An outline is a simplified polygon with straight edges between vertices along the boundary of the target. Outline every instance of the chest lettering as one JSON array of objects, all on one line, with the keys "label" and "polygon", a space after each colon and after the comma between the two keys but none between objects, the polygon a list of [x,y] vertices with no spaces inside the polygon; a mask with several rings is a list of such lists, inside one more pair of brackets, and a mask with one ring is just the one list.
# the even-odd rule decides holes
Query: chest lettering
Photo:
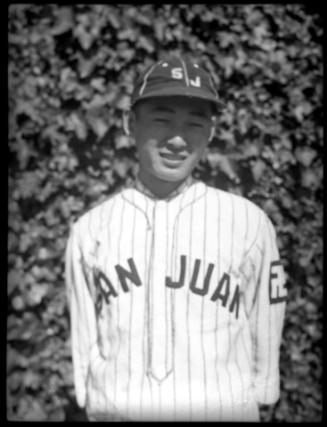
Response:
[{"label": "chest lettering", "polygon": [[[220,279],[213,292],[209,297],[212,302],[220,302],[223,307],[234,313],[238,319],[240,299],[240,288],[238,284],[234,288],[232,293],[231,289],[231,278],[229,274],[225,272]],[[96,289],[96,309],[97,313],[102,310],[103,302],[110,304],[110,298],[114,298],[118,297],[118,293],[110,279],[98,268],[93,268],[93,274],[94,282]],[[190,292],[203,297],[207,296],[209,292],[209,288],[214,268],[214,264],[210,263],[207,267],[203,282],[198,278],[201,264],[201,259],[195,259],[189,284],[188,285]],[[118,264],[115,267],[119,283],[124,292],[130,292],[130,285],[142,286],[142,282],[139,275],[133,258],[129,258],[127,262],[129,266],[129,270]],[[169,288],[178,289],[185,286],[185,280],[187,264],[187,257],[181,254],[180,261],[180,274],[178,280],[174,281],[171,277],[165,276],[165,286]],[[131,284],[128,286],[127,278]]]}]

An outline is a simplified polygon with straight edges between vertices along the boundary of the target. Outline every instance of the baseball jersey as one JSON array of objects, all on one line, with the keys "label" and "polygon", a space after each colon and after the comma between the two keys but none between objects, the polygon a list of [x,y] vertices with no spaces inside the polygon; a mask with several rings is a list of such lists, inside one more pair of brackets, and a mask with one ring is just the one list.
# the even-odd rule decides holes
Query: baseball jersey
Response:
[{"label": "baseball jersey", "polygon": [[113,415],[127,420],[161,421],[259,421],[257,402],[270,405],[279,399],[279,354],[287,293],[284,273],[277,247],[274,227],[264,211],[247,199],[206,185],[199,181],[194,181],[166,199],[159,199],[139,188],[126,188],[80,217],[72,227],[66,251],[66,278],[71,317],[71,333],[75,388],[78,404],[85,408],[91,420],[107,420]]}]

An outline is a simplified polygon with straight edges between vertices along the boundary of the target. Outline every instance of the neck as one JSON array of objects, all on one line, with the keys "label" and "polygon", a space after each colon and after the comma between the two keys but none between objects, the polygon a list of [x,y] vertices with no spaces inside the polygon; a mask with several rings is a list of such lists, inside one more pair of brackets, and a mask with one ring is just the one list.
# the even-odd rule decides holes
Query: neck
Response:
[{"label": "neck", "polygon": [[139,179],[145,187],[147,187],[156,197],[161,198],[165,198],[180,186],[185,180],[177,181],[171,181],[173,182],[156,179],[157,178],[148,179],[140,172],[138,176]]}]

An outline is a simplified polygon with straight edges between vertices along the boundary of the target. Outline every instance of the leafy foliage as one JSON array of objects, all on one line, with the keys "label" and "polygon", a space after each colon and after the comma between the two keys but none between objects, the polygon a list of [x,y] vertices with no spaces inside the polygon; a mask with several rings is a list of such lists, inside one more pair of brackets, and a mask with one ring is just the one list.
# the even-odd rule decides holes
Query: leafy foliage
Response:
[{"label": "leafy foliage", "polygon": [[77,410],[73,389],[68,314],[64,281],[64,252],[70,224],[86,210],[105,199],[120,186],[135,177],[137,167],[134,144],[122,132],[122,111],[127,108],[134,80],[145,67],[167,54],[183,53],[199,60],[211,74],[225,104],[217,124],[216,137],[195,174],[211,185],[246,196],[264,209],[276,226],[281,254],[288,278],[289,296],[281,357],[281,399],[275,406],[260,409],[263,421],[320,421],[322,413],[321,383],[322,371],[322,181],[323,177],[322,150],[322,23],[320,11],[300,4],[188,5],[31,5],[18,4],[9,6],[9,169],[8,294],[7,347],[7,417],[11,420],[61,421],[84,418]]}]

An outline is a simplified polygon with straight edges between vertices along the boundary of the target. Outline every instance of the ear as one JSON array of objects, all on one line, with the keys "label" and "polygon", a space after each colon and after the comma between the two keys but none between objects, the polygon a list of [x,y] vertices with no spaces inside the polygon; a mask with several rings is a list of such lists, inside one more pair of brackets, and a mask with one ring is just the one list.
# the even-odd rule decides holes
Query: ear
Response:
[{"label": "ear", "polygon": [[212,117],[212,123],[210,132],[209,141],[210,143],[213,138],[215,134],[216,122],[216,118],[214,117]]},{"label": "ear", "polygon": [[211,142],[215,134],[215,127],[213,126],[212,125],[209,138],[209,142]]},{"label": "ear", "polygon": [[126,135],[129,136],[133,136],[135,124],[135,112],[131,110],[127,110],[123,112],[122,120],[123,124],[123,128]]},{"label": "ear", "polygon": [[123,112],[122,121],[124,131],[127,136],[130,136],[130,118],[131,112],[128,110]]}]

